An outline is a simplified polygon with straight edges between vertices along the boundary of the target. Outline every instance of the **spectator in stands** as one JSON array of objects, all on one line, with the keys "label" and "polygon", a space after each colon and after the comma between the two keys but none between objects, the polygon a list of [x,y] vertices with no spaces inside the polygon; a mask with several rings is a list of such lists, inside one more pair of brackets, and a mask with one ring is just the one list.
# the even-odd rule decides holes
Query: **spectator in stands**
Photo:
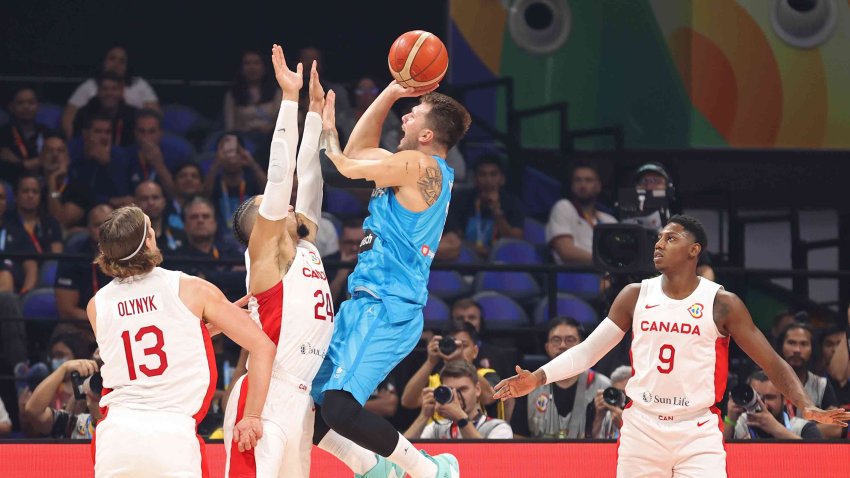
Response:
[{"label": "spectator in stands", "polygon": [[132,203],[132,193],[129,180],[129,162],[122,149],[115,146],[112,139],[112,122],[108,117],[94,116],[88,119],[83,131],[83,147],[82,154],[77,157],[72,156],[71,175],[71,180],[79,183],[86,187],[94,197],[95,201],[108,203],[114,207],[121,207]]},{"label": "spectator in stands", "polygon": [[438,258],[449,260],[456,258],[459,250],[461,240],[471,245],[481,257],[487,257],[495,241],[502,238],[523,239],[523,226],[525,217],[520,199],[503,189],[506,180],[502,160],[497,156],[485,155],[477,158],[474,175],[474,189],[459,193],[453,198],[445,229],[438,251]]},{"label": "spectator in stands", "polygon": [[[246,51],[241,58],[241,66],[232,87],[226,94],[224,100],[224,121],[226,130],[233,130],[245,133],[256,133],[263,137],[272,134],[281,102],[281,93],[259,53],[252,51]],[[309,65],[305,65],[305,70],[309,70]]]},{"label": "spectator in stands", "polygon": [[171,206],[168,215],[168,222],[171,227],[178,230],[183,230],[184,226],[182,215],[183,206],[194,197],[203,194],[203,175],[200,166],[194,162],[189,161],[180,164],[175,167],[173,174],[175,190],[174,195],[171,200]]},{"label": "spectator in stands", "polygon": [[783,311],[774,316],[771,331],[771,338],[775,342],[786,328],[798,320],[796,319],[794,314],[789,311]]},{"label": "spectator in stands", "polygon": [[[341,136],[347,140],[353,130],[355,125],[369,106],[374,102],[381,90],[373,79],[368,77],[363,77],[358,80],[353,90],[352,100],[353,98],[352,108],[337,114],[337,127]],[[394,112],[390,111],[383,125],[379,147],[393,152],[397,150],[401,137],[401,121]]]},{"label": "spectator in stands", "polygon": [[[847,327],[846,323],[834,325],[824,331],[821,341],[821,347],[825,371],[830,385],[835,391],[837,402],[837,406],[841,408],[850,409],[850,350],[848,350]],[[848,309],[848,320],[850,320],[850,309]]]},{"label": "spectator in stands", "polygon": [[122,146],[132,145],[135,125],[135,117],[138,110],[126,104],[123,99],[124,89],[124,79],[115,73],[107,71],[98,76],[98,87],[97,96],[93,98],[82,108],[77,113],[73,122],[73,135],[78,136],[91,117],[104,117],[110,120],[112,127],[111,133],[113,143]]},{"label": "spectator in stands", "polygon": [[[435,389],[431,387],[423,388],[420,393],[422,407],[419,415],[403,435],[409,439],[513,439],[513,432],[510,425],[503,420],[489,417],[483,412],[479,401],[482,394],[481,381],[474,365],[464,360],[454,360],[447,363],[440,372],[440,382],[450,390],[451,398],[445,403],[438,403],[435,397]],[[434,419],[435,412],[444,419]]]},{"label": "spectator in stands", "polygon": [[728,408],[729,412],[724,421],[723,435],[725,440],[733,439],[785,439],[796,440],[821,439],[822,435],[815,423],[797,417],[791,416],[782,408],[786,400],[763,371],[757,370],[751,374],[747,381],[759,397],[757,402],[762,411],[755,413],[747,413],[729,397]]},{"label": "spectator in stands", "polygon": [[[124,84],[123,93],[124,102],[129,106],[139,109],[146,108],[160,110],[159,100],[149,83],[141,77],[133,76],[131,69],[128,65],[128,58],[126,50],[119,46],[113,46],[106,53],[101,68],[101,72],[109,71],[121,78]],[[75,117],[78,111],[89,103],[98,94],[98,85],[96,79],[90,78],[77,87],[69,99],[62,117],[62,127],[67,137],[71,137]]]},{"label": "spectator in stands", "polygon": [[[571,378],[539,387],[524,397],[517,399],[516,407],[511,419],[511,424],[516,435],[540,438],[592,438],[596,409],[594,402],[598,390],[603,390],[611,385],[611,381],[604,375],[589,370]],[[552,359],[581,342],[585,336],[584,328],[579,322],[569,317],[557,317],[549,321],[545,350],[548,357]]]},{"label": "spectator in stands", "polygon": [[[454,338],[455,351],[447,355],[442,352],[439,344],[444,335],[435,335],[428,343],[426,360],[405,385],[401,399],[402,406],[411,409],[416,409],[422,405],[422,389],[426,387],[435,388],[440,385],[440,379],[437,371],[445,364],[453,360],[462,359],[471,363],[477,363],[478,352],[478,335],[473,327],[465,323],[454,324],[445,336]],[[481,400],[484,405],[490,407],[491,415],[500,418],[511,415],[513,402],[498,402],[493,399],[493,386],[499,382],[500,378],[496,371],[490,368],[484,368],[479,365],[478,370],[479,376],[485,379],[481,384],[482,392]]]},{"label": "spectator in stands", "polygon": [[17,90],[9,103],[8,108],[11,118],[9,123],[0,128],[0,174],[0,178],[14,183],[18,176],[26,172],[36,172],[40,165],[39,156],[43,147],[47,129],[45,125],[36,122],[36,115],[39,105],[36,93],[31,87],[22,87]]},{"label": "spectator in stands", "polygon": [[156,236],[157,247],[166,255],[172,254],[180,248],[186,240],[185,235],[183,231],[174,229],[169,225],[165,219],[166,215],[166,200],[161,186],[156,182],[149,180],[145,180],[138,185],[135,189],[135,202],[150,219],[151,225],[155,232]]},{"label": "spectator in stands", "polygon": [[63,407],[55,407],[55,396],[73,385],[70,378],[72,372],[76,372],[82,377],[89,377],[99,371],[99,365],[95,360],[87,359],[67,360],[38,385],[27,402],[24,411],[27,423],[36,434],[56,438],[91,439],[95,424],[101,417],[98,404],[101,395],[93,393],[90,387],[84,387],[85,400],[78,400],[72,395]]},{"label": "spectator in stands", "polygon": [[[328,64],[324,57],[323,52],[318,48],[314,46],[309,46],[299,50],[298,62],[302,63],[303,67],[302,73],[304,78],[303,84],[308,86],[311,66],[314,60],[317,64],[317,70],[321,79],[321,83],[324,91],[334,90],[336,97],[335,109],[337,118],[343,117],[351,114],[350,111],[352,103],[348,95],[348,89],[345,85],[328,80],[334,76],[328,73],[327,68]],[[301,93],[306,99],[307,93],[307,88],[302,88]]]},{"label": "spectator in stands", "polygon": [[127,150],[130,162],[130,183],[134,187],[144,180],[152,180],[158,182],[169,197],[174,197],[174,188],[173,179],[170,169],[178,164],[191,159],[182,152],[172,148],[169,143],[162,143],[163,133],[161,125],[162,117],[158,111],[146,109],[137,113],[134,133],[135,143]]},{"label": "spectator in stands", "polygon": [[57,135],[46,135],[41,156],[42,170],[44,182],[43,194],[47,202],[47,211],[58,220],[62,227],[67,230],[84,227],[84,215],[91,207],[90,192],[78,181],[72,181],[69,172],[70,159],[67,146],[63,138]]},{"label": "spectator in stands", "polygon": [[28,174],[19,178],[15,186],[15,209],[7,213],[7,221],[19,224],[26,233],[26,237],[38,253],[61,253],[63,248],[61,226],[57,219],[45,213],[41,205],[41,187],[38,177]]},{"label": "spectator in stands", "polygon": [[[343,223],[341,234],[339,241],[339,252],[338,257],[329,256],[330,260],[338,260],[342,262],[357,262],[360,245],[365,236],[362,218],[350,218]],[[329,288],[333,298],[335,306],[338,307],[341,302],[349,297],[348,290],[348,278],[352,271],[352,268],[329,268],[327,272],[329,284]]]},{"label": "spectator in stands", "polygon": [[[11,253],[35,253],[36,251],[28,235],[18,223],[7,220],[7,193],[5,188],[0,185],[0,252]],[[14,291],[22,295],[36,287],[38,280],[38,264],[34,259],[20,260],[12,260],[7,258],[3,260],[4,268],[12,274]]]},{"label": "spectator in stands", "polygon": [[230,295],[245,290],[245,272],[235,272],[232,266],[218,264],[219,260],[243,260],[243,254],[234,243],[218,239],[217,234],[218,227],[213,204],[206,198],[197,196],[184,205],[183,211],[186,240],[181,248],[177,250],[177,255],[183,256],[207,258],[207,262],[186,264],[182,269],[188,273],[205,279],[213,283]]},{"label": "spectator in stands", "polygon": [[219,138],[215,160],[204,181],[204,195],[210,197],[219,210],[219,219],[227,230],[232,230],[232,217],[239,205],[247,198],[257,194],[262,194],[266,181],[266,173],[245,148],[240,137],[235,134],[228,133]]},{"label": "spectator in stands", "polygon": [[546,240],[552,250],[555,262],[559,264],[592,265],[593,228],[598,224],[615,223],[616,218],[597,209],[597,201],[602,188],[602,184],[598,170],[589,163],[579,161],[574,165],[571,176],[571,199],[561,199],[553,207],[545,230]]},{"label": "spectator in stands", "polygon": [[1,398],[0,400],[0,438],[4,438],[11,434],[12,428],[12,422],[5,406]]},{"label": "spectator in stands", "polygon": [[825,377],[819,376],[810,371],[813,351],[813,339],[814,335],[812,329],[808,324],[800,322],[794,322],[783,330],[777,340],[777,347],[780,354],[783,358],[794,370],[815,406],[824,409],[836,408],[837,404],[835,393]]},{"label": "spectator in stands", "polygon": [[479,352],[477,358],[479,366],[483,368],[491,368],[495,370],[499,376],[509,376],[513,374],[512,363],[506,355],[505,351],[484,341],[483,337],[486,333],[485,321],[481,307],[477,302],[470,298],[463,298],[453,302],[451,310],[451,318],[454,323],[464,322],[470,325],[476,332],[479,338],[478,344]]},{"label": "spectator in stands", "polygon": [[[109,283],[112,279],[103,274],[91,261],[69,260],[59,260],[54,291],[60,319],[79,321],[85,325],[89,324],[86,309],[88,302],[100,288]],[[98,250],[99,232],[100,226],[109,216],[113,208],[107,204],[98,204],[91,209],[88,214],[87,227],[89,236],[87,240],[79,241],[73,248],[69,247],[66,252],[70,254],[84,254],[94,259]]]},{"label": "spectator in stands", "polygon": [[396,414],[399,402],[396,386],[392,375],[388,375],[378,386],[375,391],[371,394],[364,406],[368,410],[382,417],[391,418]]},{"label": "spectator in stands", "polygon": [[[625,400],[618,404],[612,405],[605,400],[603,395],[604,391],[601,389],[596,391],[596,395],[594,399],[595,413],[593,424],[593,428],[592,437],[600,439],[615,439],[619,438],[621,428],[623,424],[622,417],[623,410],[627,404]],[[628,381],[632,374],[631,366],[620,366],[611,373],[611,386],[621,392],[623,397],[625,397],[625,388]]]}]

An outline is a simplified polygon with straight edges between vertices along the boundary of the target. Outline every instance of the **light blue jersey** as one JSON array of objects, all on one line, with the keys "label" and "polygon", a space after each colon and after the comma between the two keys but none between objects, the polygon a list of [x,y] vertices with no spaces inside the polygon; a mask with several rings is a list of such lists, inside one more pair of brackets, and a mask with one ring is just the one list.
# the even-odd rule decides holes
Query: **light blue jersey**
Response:
[{"label": "light blue jersey", "polygon": [[373,191],[369,206],[370,215],[364,222],[365,237],[361,245],[357,264],[349,279],[349,292],[365,291],[382,300],[391,312],[391,321],[407,320],[411,318],[403,310],[424,308],[428,296],[427,285],[431,266],[446,222],[454,177],[453,169],[449,167],[443,158],[434,155],[442,174],[442,189],[436,202],[424,211],[417,213],[409,211],[399,203],[392,188],[378,188]]}]

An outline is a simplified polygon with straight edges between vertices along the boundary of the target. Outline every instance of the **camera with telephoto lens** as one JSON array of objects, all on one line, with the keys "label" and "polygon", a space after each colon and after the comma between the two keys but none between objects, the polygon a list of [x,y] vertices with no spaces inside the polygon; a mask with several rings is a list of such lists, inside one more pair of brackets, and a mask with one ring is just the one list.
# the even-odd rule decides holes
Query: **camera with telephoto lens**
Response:
[{"label": "camera with telephoto lens", "polygon": [[438,344],[439,351],[444,355],[449,356],[457,350],[457,345],[454,336],[448,335],[441,338]]},{"label": "camera with telephoto lens", "polygon": [[613,387],[607,387],[602,394],[604,402],[612,406],[620,408],[624,408],[626,403],[626,396],[623,391],[617,388]]},{"label": "camera with telephoto lens", "polygon": [[87,383],[89,388],[93,394],[98,396],[102,393],[103,383],[101,374],[97,372],[87,377],[82,377],[78,372],[74,371],[71,374],[72,386],[75,398],[78,400],[82,400],[86,398],[85,391],[85,386]]},{"label": "camera with telephoto lens", "polygon": [[453,398],[453,394],[452,389],[446,386],[442,385],[434,389],[434,399],[439,403],[444,405],[450,403]]},{"label": "camera with telephoto lens", "polygon": [[758,404],[759,396],[749,385],[743,383],[735,386],[730,393],[732,400],[738,405],[745,409],[746,413],[757,413],[762,411],[762,407]]}]

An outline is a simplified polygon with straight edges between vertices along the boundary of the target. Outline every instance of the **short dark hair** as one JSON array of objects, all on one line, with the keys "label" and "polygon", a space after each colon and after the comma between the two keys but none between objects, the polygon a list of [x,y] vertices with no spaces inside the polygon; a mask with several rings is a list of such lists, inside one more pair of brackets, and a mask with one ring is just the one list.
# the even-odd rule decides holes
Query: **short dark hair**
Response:
[{"label": "short dark hair", "polygon": [[32,173],[25,173],[19,176],[14,185],[13,191],[16,196],[19,192],[21,185],[22,181],[28,179],[32,179],[36,181],[40,189],[42,184],[40,177]]},{"label": "short dark hair", "polygon": [[454,99],[441,93],[432,92],[422,96],[419,104],[428,104],[431,108],[428,117],[428,124],[435,133],[435,140],[449,149],[453,148],[467,132],[471,123],[471,116],[464,106]]},{"label": "short dark hair", "polygon": [[202,195],[195,195],[189,199],[185,202],[182,208],[181,214],[181,218],[185,223],[186,219],[186,211],[192,206],[198,203],[204,204],[210,207],[213,211],[214,218],[215,218],[216,210],[215,204],[208,198]]},{"label": "short dark hair", "polygon": [[597,177],[601,182],[601,175],[599,170],[595,163],[583,158],[580,158],[573,161],[571,166],[569,179],[571,182],[575,173],[578,169],[589,169],[593,171]]},{"label": "short dark hair", "polygon": [[342,222],[342,229],[350,228],[351,229],[363,229],[364,219],[359,217],[351,217]]},{"label": "short dark hair", "polygon": [[783,328],[779,334],[776,339],[776,344],[775,344],[777,352],[781,355],[783,345],[787,337],[789,331],[796,329],[801,329],[807,331],[810,337],[810,341],[814,342],[815,337],[814,332],[812,328],[809,324],[802,322],[796,321]]},{"label": "short dark hair", "polygon": [[103,81],[114,81],[119,83],[123,85],[125,84],[125,78],[117,73],[113,71],[108,70],[104,70],[99,73],[97,77],[97,83],[98,87]]},{"label": "short dark hair", "polygon": [[257,196],[255,195],[250,197],[238,206],[233,216],[233,233],[239,243],[245,247],[248,247],[251,232],[248,228],[248,223],[256,220],[256,216],[259,208],[254,204]]},{"label": "short dark hair", "polygon": [[697,219],[688,215],[679,214],[673,216],[669,219],[668,224],[673,223],[680,225],[695,238],[695,242],[701,245],[701,254],[706,252],[708,241],[706,232],[701,222]]},{"label": "short dark hair", "polygon": [[748,386],[752,381],[767,382],[771,380],[769,378],[762,369],[757,369],[750,374],[747,379]]},{"label": "short dark hair", "polygon": [[457,333],[467,333],[470,337],[474,345],[479,345],[479,336],[474,327],[470,324],[464,321],[461,322],[453,322],[449,328],[447,335],[453,335]]},{"label": "short dark hair", "polygon": [[499,170],[501,174],[505,175],[505,167],[503,158],[501,156],[494,154],[485,154],[476,158],[475,163],[474,171],[477,173],[480,167],[484,165],[495,165]]},{"label": "short dark hair", "polygon": [[29,84],[25,84],[18,87],[13,90],[12,94],[8,98],[7,105],[11,105],[17,95],[23,91],[28,90],[32,91],[35,97],[37,102],[39,101],[39,96],[37,91],[34,86]]},{"label": "short dark hair", "polygon": [[61,131],[55,130],[50,130],[46,132],[45,133],[42,140],[46,142],[49,139],[54,138],[62,140],[63,143],[67,143],[64,135]]},{"label": "short dark hair", "polygon": [[101,121],[102,122],[106,122],[110,124],[110,127],[112,127],[112,118],[104,114],[96,113],[95,114],[87,115],[84,120],[83,126],[83,130],[90,130],[95,122]]},{"label": "short dark hair", "polygon": [[75,359],[86,359],[91,357],[93,344],[81,333],[77,333],[68,331],[57,331],[57,333],[51,337],[48,349],[48,354],[53,346],[59,343],[63,343],[69,348]]},{"label": "short dark hair", "polygon": [[196,169],[203,180],[203,171],[199,164],[193,161],[189,160],[190,161],[184,161],[176,165],[171,173],[175,176],[184,169],[188,167]]},{"label": "short dark hair", "polygon": [[467,361],[462,359],[450,361],[444,365],[439,374],[442,382],[446,378],[469,378],[474,383],[478,383],[478,375],[477,370],[474,365]]},{"label": "short dark hair", "polygon": [[137,122],[144,118],[152,118],[156,119],[161,128],[162,122],[162,115],[158,111],[148,108],[144,108],[139,110],[136,114],[135,118]]},{"label": "short dark hair", "polygon": [[547,340],[548,337],[556,327],[564,325],[573,327],[577,329],[579,336],[582,341],[586,338],[586,331],[583,325],[578,321],[572,317],[566,316],[559,316],[552,319],[548,322],[547,329]]}]

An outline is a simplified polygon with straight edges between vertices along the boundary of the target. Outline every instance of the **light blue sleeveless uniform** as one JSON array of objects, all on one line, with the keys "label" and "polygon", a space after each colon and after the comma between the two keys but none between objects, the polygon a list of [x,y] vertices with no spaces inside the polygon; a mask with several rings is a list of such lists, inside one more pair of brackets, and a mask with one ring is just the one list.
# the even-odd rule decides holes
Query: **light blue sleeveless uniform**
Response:
[{"label": "light blue sleeveless uniform", "polygon": [[428,295],[427,286],[431,263],[437,250],[447,216],[454,174],[443,158],[433,155],[442,173],[442,189],[437,201],[424,211],[415,213],[404,208],[398,201],[392,188],[380,188],[373,191],[369,206],[370,215],[364,222],[365,237],[360,247],[358,262],[349,278],[348,288],[353,298],[342,303],[336,315],[334,333],[326,356],[314,380],[311,392],[316,403],[321,405],[323,392],[327,390],[347,390],[363,405],[378,385],[401,360],[409,354],[420,338],[423,327],[423,311]]}]

